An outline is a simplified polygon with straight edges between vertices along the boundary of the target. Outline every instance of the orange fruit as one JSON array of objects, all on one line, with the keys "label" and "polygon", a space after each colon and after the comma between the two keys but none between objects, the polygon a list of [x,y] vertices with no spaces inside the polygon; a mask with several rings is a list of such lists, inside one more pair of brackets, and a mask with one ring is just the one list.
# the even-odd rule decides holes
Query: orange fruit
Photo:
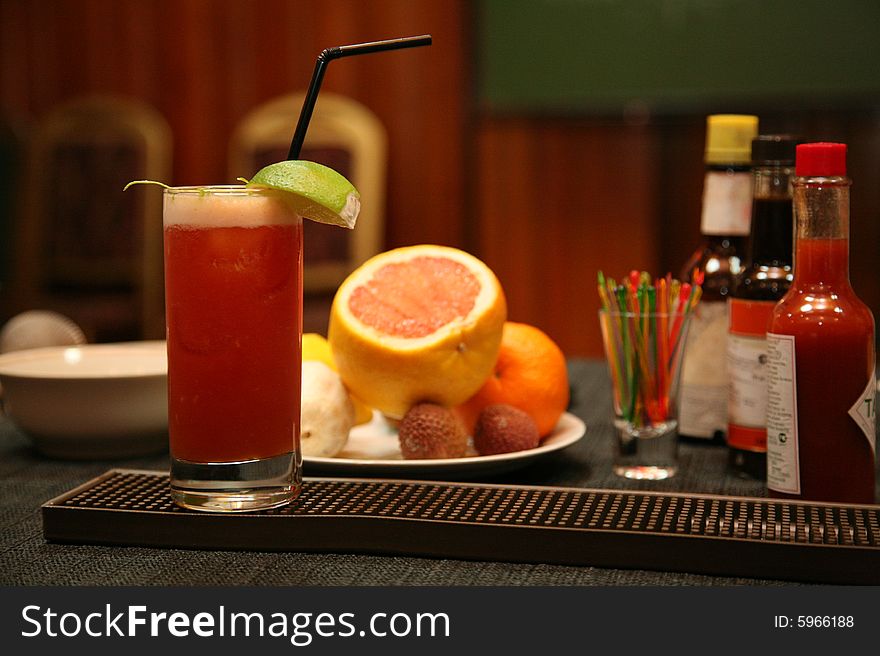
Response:
[{"label": "orange fruit", "polygon": [[480,412],[487,406],[497,404],[509,404],[529,414],[535,422],[542,438],[552,431],[569,402],[569,385],[565,357],[555,342],[539,328],[523,323],[507,322],[504,326],[501,347],[493,373],[478,392],[455,410],[468,430],[473,433]]},{"label": "orange fruit", "polygon": [[474,256],[453,248],[430,245],[422,245],[391,250],[371,258],[349,276],[338,289],[331,310],[328,338],[339,374],[354,396],[392,418],[400,418],[416,403],[431,402],[450,407],[459,404],[474,394],[490,374],[497,359],[506,312],[506,302],[499,282],[490,269]]}]

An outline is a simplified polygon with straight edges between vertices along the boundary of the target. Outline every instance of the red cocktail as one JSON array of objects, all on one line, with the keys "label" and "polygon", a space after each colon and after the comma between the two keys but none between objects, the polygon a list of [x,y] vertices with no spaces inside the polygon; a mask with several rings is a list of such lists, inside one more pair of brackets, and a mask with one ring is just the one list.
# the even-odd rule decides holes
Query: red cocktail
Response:
[{"label": "red cocktail", "polygon": [[164,209],[166,312],[169,368],[169,429],[172,460],[172,495],[179,504],[206,510],[250,510],[281,505],[297,495],[300,479],[299,429],[301,368],[302,246],[302,221],[276,191],[226,187],[171,188],[165,192]]}]

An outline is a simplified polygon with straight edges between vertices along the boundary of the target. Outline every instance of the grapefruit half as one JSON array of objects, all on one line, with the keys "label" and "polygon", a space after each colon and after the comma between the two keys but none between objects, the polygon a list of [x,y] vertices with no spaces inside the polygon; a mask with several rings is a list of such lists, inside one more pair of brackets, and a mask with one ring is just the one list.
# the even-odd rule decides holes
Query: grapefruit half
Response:
[{"label": "grapefruit half", "polygon": [[499,282],[493,272],[480,260],[458,249],[432,245],[421,245],[392,250],[373,257],[351,274],[338,289],[331,311],[328,337],[340,376],[355,397],[392,418],[400,418],[416,403],[431,402],[450,407],[465,401],[482,386],[492,371],[498,355],[506,313],[506,301]]}]

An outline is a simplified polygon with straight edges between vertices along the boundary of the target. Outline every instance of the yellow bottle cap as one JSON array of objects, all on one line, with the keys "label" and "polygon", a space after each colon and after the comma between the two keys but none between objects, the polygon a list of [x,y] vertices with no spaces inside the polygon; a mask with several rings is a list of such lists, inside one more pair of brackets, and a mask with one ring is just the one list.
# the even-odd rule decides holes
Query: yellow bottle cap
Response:
[{"label": "yellow bottle cap", "polygon": [[710,164],[749,164],[751,160],[751,142],[758,134],[758,117],[750,115],[719,114],[707,116],[707,131],[705,151],[705,163]]}]

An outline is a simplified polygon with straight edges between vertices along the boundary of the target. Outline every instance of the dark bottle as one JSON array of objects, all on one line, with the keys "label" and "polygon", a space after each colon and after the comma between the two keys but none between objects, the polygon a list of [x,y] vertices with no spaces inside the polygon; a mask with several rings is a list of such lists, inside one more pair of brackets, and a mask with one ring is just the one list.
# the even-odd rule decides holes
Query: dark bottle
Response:
[{"label": "dark bottle", "polygon": [[750,242],[742,272],[738,276],[729,303],[730,320],[728,342],[729,410],[727,438],[730,468],[740,476],[761,479],[766,477],[767,346],[766,337],[767,327],[775,306],[788,290],[793,279],[792,252],[793,231],[792,190],[797,139],[787,135],[763,135],[752,141],[753,195]]},{"label": "dark bottle", "polygon": [[752,190],[751,165],[751,140],[757,136],[758,119],[754,116],[734,115],[714,115],[708,117],[705,157],[706,171],[704,182],[701,232],[705,240],[682,270],[682,279],[691,280],[695,268],[703,272],[702,298],[692,317],[681,378],[679,432],[682,437],[721,440],[727,428],[728,382],[726,368],[726,344],[728,324],[727,300],[740,269],[750,222]]}]

